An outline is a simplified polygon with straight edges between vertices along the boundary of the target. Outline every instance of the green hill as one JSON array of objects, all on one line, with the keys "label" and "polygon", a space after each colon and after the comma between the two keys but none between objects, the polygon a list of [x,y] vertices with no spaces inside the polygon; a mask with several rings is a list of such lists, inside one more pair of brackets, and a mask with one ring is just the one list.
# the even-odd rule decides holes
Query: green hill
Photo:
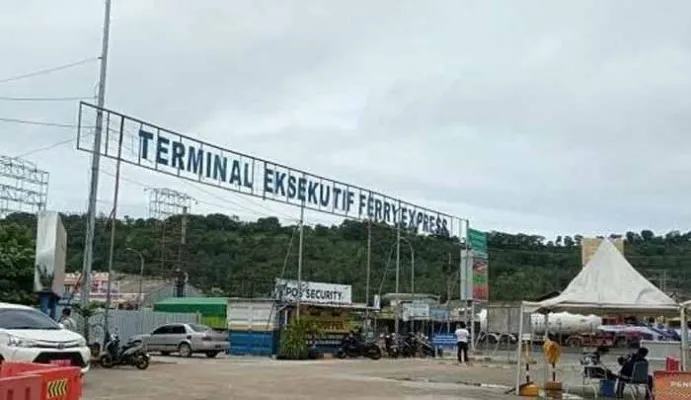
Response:
[{"label": "green hill", "polygon": [[[188,272],[192,284],[214,295],[229,296],[264,296],[270,293],[275,277],[295,278],[297,273],[298,239],[296,226],[281,226],[277,218],[270,217],[247,223],[220,213],[204,216],[188,215],[185,247],[180,246],[180,217],[173,217],[165,221],[125,218],[117,221],[114,269],[119,272],[139,274],[139,260],[135,254],[124,249],[129,247],[141,251],[146,259],[145,274],[172,278],[174,268],[181,266]],[[496,300],[531,299],[555,290],[561,290],[580,269],[580,235],[564,236],[549,240],[540,236],[491,232],[488,237],[489,245],[490,297]],[[367,224],[355,221],[345,221],[337,226],[305,226],[303,280],[352,284],[355,301],[365,301]],[[672,232],[658,237],[648,230],[639,233],[627,233],[626,256],[637,269],[663,289],[680,294],[691,290],[688,273],[691,269],[691,233]],[[32,287],[35,216],[27,214],[13,214],[0,221],[0,296],[6,300],[29,301]],[[415,291],[457,297],[459,252],[458,242],[448,238],[419,236],[404,232],[415,252]],[[372,227],[371,294],[393,292],[395,287],[395,231],[390,227],[377,225]],[[80,215],[63,215],[63,222],[68,233],[67,271],[82,271],[85,217]],[[98,218],[94,246],[94,270],[106,271],[110,229],[105,218]],[[402,242],[400,286],[402,293],[410,289],[410,249]]]}]

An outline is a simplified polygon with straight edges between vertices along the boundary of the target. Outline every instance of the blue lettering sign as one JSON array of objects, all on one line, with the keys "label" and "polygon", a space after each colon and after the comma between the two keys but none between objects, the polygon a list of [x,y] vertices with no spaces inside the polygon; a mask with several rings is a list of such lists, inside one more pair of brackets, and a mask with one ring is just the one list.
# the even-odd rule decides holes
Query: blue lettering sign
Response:
[{"label": "blue lettering sign", "polygon": [[[379,194],[321,178],[265,162],[258,163],[253,159],[246,163],[247,157],[198,142],[188,139],[183,143],[181,135],[167,134],[165,130],[156,128],[156,135],[144,128],[138,132],[139,144],[138,162],[145,160],[155,163],[157,170],[163,171],[166,167],[175,170],[176,175],[188,174],[204,184],[212,182],[221,187],[229,187],[234,189],[247,188],[245,193],[291,204],[298,205],[343,216],[354,216],[392,225],[398,224],[430,234],[449,235],[450,217],[392,199]],[[262,180],[256,193],[254,189],[255,165],[263,166],[263,170],[259,169],[256,177]]]}]

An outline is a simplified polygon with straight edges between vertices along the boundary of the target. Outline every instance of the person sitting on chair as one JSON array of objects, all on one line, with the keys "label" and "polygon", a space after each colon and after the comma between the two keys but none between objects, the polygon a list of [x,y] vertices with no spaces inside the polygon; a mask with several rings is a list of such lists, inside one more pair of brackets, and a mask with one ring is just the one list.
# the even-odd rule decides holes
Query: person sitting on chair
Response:
[{"label": "person sitting on chair", "polygon": [[[634,353],[626,357],[620,357],[619,362],[622,366],[619,376],[619,382],[617,386],[617,397],[623,397],[623,395],[625,384],[631,382],[634,371],[634,366],[639,363],[642,363],[648,366],[648,361],[646,357],[648,354],[648,348],[641,347]],[[653,379],[651,375],[648,375],[647,380],[647,390],[645,399],[649,400],[653,390]],[[642,383],[641,381],[636,383]]]},{"label": "person sitting on chair", "polygon": [[584,365],[584,376],[591,379],[600,379],[615,380],[617,379],[617,375],[603,365],[601,361],[601,357],[609,352],[609,348],[600,345],[594,352],[585,354],[581,360],[581,364]]}]

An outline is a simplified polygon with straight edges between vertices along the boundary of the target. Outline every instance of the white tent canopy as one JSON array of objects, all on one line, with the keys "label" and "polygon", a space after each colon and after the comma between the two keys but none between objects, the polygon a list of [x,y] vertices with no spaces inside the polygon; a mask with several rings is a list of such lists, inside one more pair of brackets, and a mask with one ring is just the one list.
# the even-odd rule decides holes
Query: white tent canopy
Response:
[{"label": "white tent canopy", "polygon": [[[547,314],[551,312],[567,312],[583,314],[616,315],[675,316],[680,314],[685,325],[685,314],[679,304],[637,272],[613,244],[604,239],[591,259],[560,295],[540,302],[523,302],[521,308],[523,313],[536,312]],[[518,341],[517,356],[516,394],[518,394],[521,381],[521,362],[522,340]],[[682,333],[681,349],[687,349],[685,333]],[[686,353],[682,350],[682,365],[684,371],[686,364]],[[523,334],[523,317],[519,324],[519,339]]]},{"label": "white tent canopy", "polygon": [[616,247],[609,240],[603,240],[593,257],[559,296],[536,303],[524,302],[524,312],[567,312],[584,314],[639,315],[657,316],[661,315],[674,316],[679,315],[679,305],[670,297],[651,283],[634,269]]}]

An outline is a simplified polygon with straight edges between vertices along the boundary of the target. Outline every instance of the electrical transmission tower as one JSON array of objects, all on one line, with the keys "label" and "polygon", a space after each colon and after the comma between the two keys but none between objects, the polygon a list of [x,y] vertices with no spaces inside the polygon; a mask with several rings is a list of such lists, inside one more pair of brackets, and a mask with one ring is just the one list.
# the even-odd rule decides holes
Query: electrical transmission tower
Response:
[{"label": "electrical transmission tower", "polygon": [[155,219],[164,220],[172,216],[180,215],[190,211],[193,199],[189,196],[183,193],[173,190],[165,188],[157,188],[150,191],[149,200],[149,217]]},{"label": "electrical transmission tower", "polygon": [[47,200],[49,173],[38,169],[35,164],[22,159],[4,156],[0,156],[0,218],[5,217],[14,212],[19,212],[36,213],[45,209]]},{"label": "electrical transmission tower", "polygon": [[[151,189],[149,197],[149,217],[158,220],[160,232],[159,250],[160,258],[160,274],[165,275],[169,273],[172,269],[177,269],[178,275],[184,274],[184,257],[186,241],[186,236],[187,216],[191,209],[193,198],[186,194],[165,188]],[[180,233],[179,241],[174,238],[168,241],[166,235],[167,231]],[[169,244],[173,245],[177,243],[177,249],[170,248]]]}]

